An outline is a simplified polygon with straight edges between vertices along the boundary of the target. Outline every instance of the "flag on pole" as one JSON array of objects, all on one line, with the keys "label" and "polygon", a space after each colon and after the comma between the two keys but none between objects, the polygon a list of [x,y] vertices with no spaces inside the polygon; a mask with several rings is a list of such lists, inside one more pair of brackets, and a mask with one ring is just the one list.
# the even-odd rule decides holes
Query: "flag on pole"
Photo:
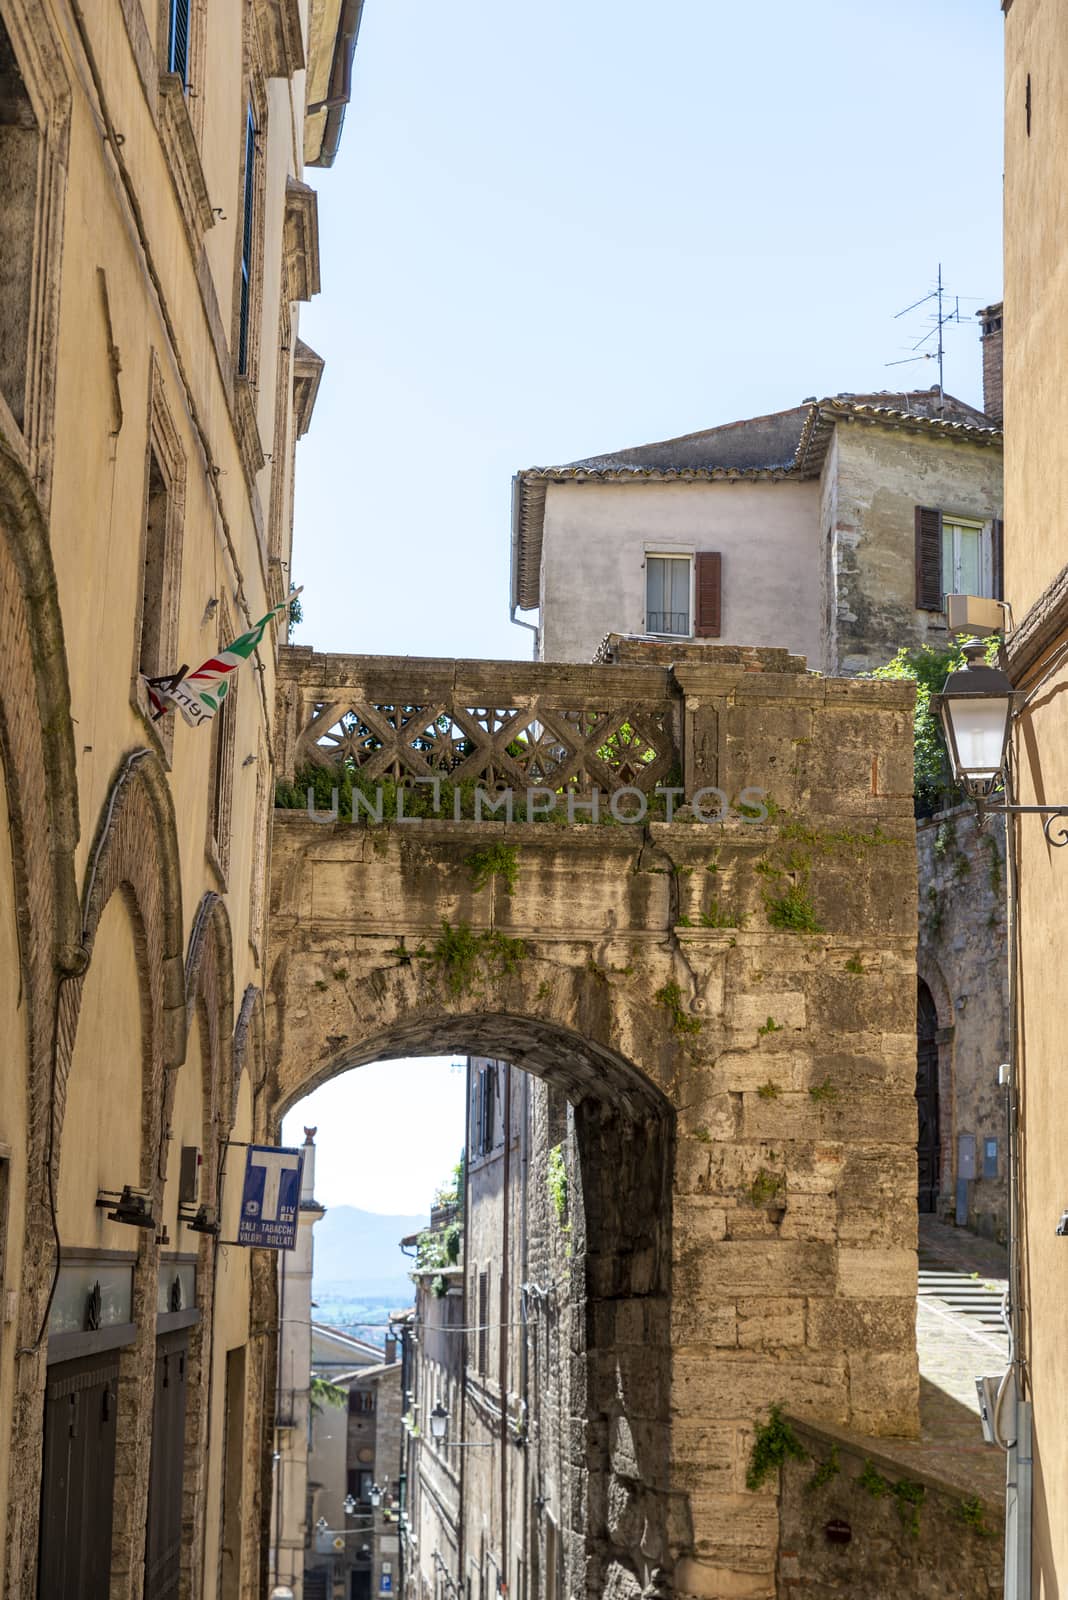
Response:
[{"label": "flag on pole", "polygon": [[249,629],[224,649],[209,658],[196,669],[180,677],[177,673],[170,679],[146,680],[153,703],[163,701],[179,710],[187,724],[196,726],[213,718],[229,692],[232,674],[253,652],[262,640],[268,624],[274,616],[289,609],[290,603],[303,591],[296,589],[291,591],[285,601],[274,607]]}]

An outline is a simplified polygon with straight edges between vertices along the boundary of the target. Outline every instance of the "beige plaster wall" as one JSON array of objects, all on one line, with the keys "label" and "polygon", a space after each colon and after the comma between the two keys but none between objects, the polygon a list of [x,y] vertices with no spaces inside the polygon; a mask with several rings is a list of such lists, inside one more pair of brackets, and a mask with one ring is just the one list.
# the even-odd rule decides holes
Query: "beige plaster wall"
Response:
[{"label": "beige plaster wall", "polygon": [[670,482],[641,484],[548,484],[546,493],[543,548],[541,658],[548,661],[589,661],[608,631],[644,633],[646,586],[644,559],[647,550],[683,554],[710,551],[722,552],[722,643],[782,646],[807,657],[811,666],[822,669],[819,492],[817,483],[733,483],[693,484]]},{"label": "beige plaster wall", "polygon": [[[1062,522],[1068,498],[1068,254],[1068,21],[1058,0],[1015,0],[1006,16],[1005,355],[1006,464],[1007,584],[1021,634],[1009,646],[1015,682],[1032,687],[1068,634],[1063,597],[1049,590],[1068,558]],[[1068,1124],[1068,1082],[1065,1078],[1063,988],[1068,951],[1068,878],[1062,851],[1049,849],[1037,818],[1024,815],[1014,828],[1020,869],[1018,1053],[1021,1088],[1024,1337],[1034,1415],[1034,1597],[1051,1600],[1068,1586],[1068,1449],[1064,1429],[1064,1396],[1068,1388],[1068,1354],[1063,1337],[1068,1301],[1064,1243],[1054,1230],[1066,1202],[1063,1131]],[[1061,663],[1018,723],[1019,801],[1057,803],[1068,794],[1068,674]],[[1042,637],[1027,637],[1036,622],[1044,624]]]},{"label": "beige plaster wall", "polygon": [[[139,1230],[108,1221],[105,1210],[96,1207],[97,1191],[139,1185],[142,1180],[143,1040],[139,996],[141,987],[133,926],[121,893],[110,900],[98,930],[96,950],[84,987],[82,1013],[69,1080],[60,1152],[57,1204],[59,1232],[64,1247],[80,1246],[128,1252],[136,1250]],[[134,1003],[116,1004],[119,996],[132,997]]]}]

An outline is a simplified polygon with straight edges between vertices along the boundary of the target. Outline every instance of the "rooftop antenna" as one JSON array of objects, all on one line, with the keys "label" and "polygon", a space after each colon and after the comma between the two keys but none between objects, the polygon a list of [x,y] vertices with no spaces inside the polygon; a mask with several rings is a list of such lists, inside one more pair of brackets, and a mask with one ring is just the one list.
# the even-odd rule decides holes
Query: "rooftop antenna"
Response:
[{"label": "rooftop antenna", "polygon": [[[910,355],[902,360],[886,363],[887,367],[908,364],[919,360],[938,359],[938,402],[937,409],[940,416],[944,413],[944,345],[943,330],[948,323],[962,322],[959,306],[959,296],[953,296],[953,310],[945,309],[950,297],[943,284],[942,266],[939,262],[936,288],[895,315],[895,321],[934,300],[937,304],[936,314],[931,318],[933,325],[911,348],[913,352],[922,351],[920,355]],[[921,347],[937,336],[937,346],[935,351],[923,351]]]}]

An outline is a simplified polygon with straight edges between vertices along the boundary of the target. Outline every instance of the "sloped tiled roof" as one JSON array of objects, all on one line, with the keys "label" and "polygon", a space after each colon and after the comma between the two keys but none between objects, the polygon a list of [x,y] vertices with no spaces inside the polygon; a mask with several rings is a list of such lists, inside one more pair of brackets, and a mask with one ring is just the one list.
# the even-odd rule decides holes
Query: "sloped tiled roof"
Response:
[{"label": "sloped tiled roof", "polygon": [[785,411],[723,425],[687,435],[577,460],[560,466],[530,468],[516,474],[513,485],[512,578],[514,605],[529,610],[540,604],[540,573],[545,494],[549,483],[684,481],[693,482],[811,479],[819,476],[834,427],[840,422],[855,422],[960,438],[979,445],[1001,444],[1002,432],[979,410],[950,395],[939,396],[937,387],[922,391],[882,391],[812,399]]}]

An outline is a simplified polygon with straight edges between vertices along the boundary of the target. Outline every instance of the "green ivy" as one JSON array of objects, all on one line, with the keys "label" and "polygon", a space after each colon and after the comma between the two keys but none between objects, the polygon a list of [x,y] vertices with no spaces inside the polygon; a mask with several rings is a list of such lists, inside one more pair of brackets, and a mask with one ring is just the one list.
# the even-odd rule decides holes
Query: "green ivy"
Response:
[{"label": "green ivy", "polygon": [[779,1031],[783,1031],[784,1025],[779,1024],[769,1015],[765,1023],[759,1026],[757,1030],[758,1037],[765,1037]]},{"label": "green ivy", "polygon": [[[916,702],[914,718],[914,807],[917,817],[928,817],[959,803],[965,798],[962,790],[954,781],[939,720],[931,705],[931,697],[940,692],[948,673],[964,666],[965,660],[961,647],[955,644],[939,648],[928,645],[901,648],[890,662],[870,674],[875,679],[896,681],[910,680],[916,683]],[[987,660],[995,659],[1000,641],[994,636],[988,645]]]},{"label": "green ivy", "polygon": [[824,1486],[840,1474],[840,1465],[837,1445],[833,1443],[827,1460],[817,1464],[806,1486],[809,1491],[815,1491]]},{"label": "green ivy", "polygon": [[788,1459],[802,1461],[807,1459],[807,1454],[791,1425],[783,1416],[779,1405],[771,1405],[766,1423],[757,1425],[746,1474],[746,1486],[751,1492],[759,1489],[770,1475],[778,1472]]},{"label": "green ivy", "polygon": [[476,850],[467,855],[464,861],[471,873],[474,889],[479,890],[494,878],[501,877],[506,893],[510,896],[513,892],[518,876],[518,847],[508,846],[498,841]]},{"label": "green ivy", "polygon": [[437,968],[450,995],[456,999],[474,987],[481,965],[502,977],[514,973],[527,954],[526,943],[521,939],[509,938],[494,929],[475,934],[467,923],[460,922],[454,927],[443,918],[442,931],[427,957]]},{"label": "green ivy", "polygon": [[810,1098],[817,1103],[835,1103],[839,1097],[839,1091],[829,1077],[825,1077],[821,1082],[811,1085],[809,1089]]}]

